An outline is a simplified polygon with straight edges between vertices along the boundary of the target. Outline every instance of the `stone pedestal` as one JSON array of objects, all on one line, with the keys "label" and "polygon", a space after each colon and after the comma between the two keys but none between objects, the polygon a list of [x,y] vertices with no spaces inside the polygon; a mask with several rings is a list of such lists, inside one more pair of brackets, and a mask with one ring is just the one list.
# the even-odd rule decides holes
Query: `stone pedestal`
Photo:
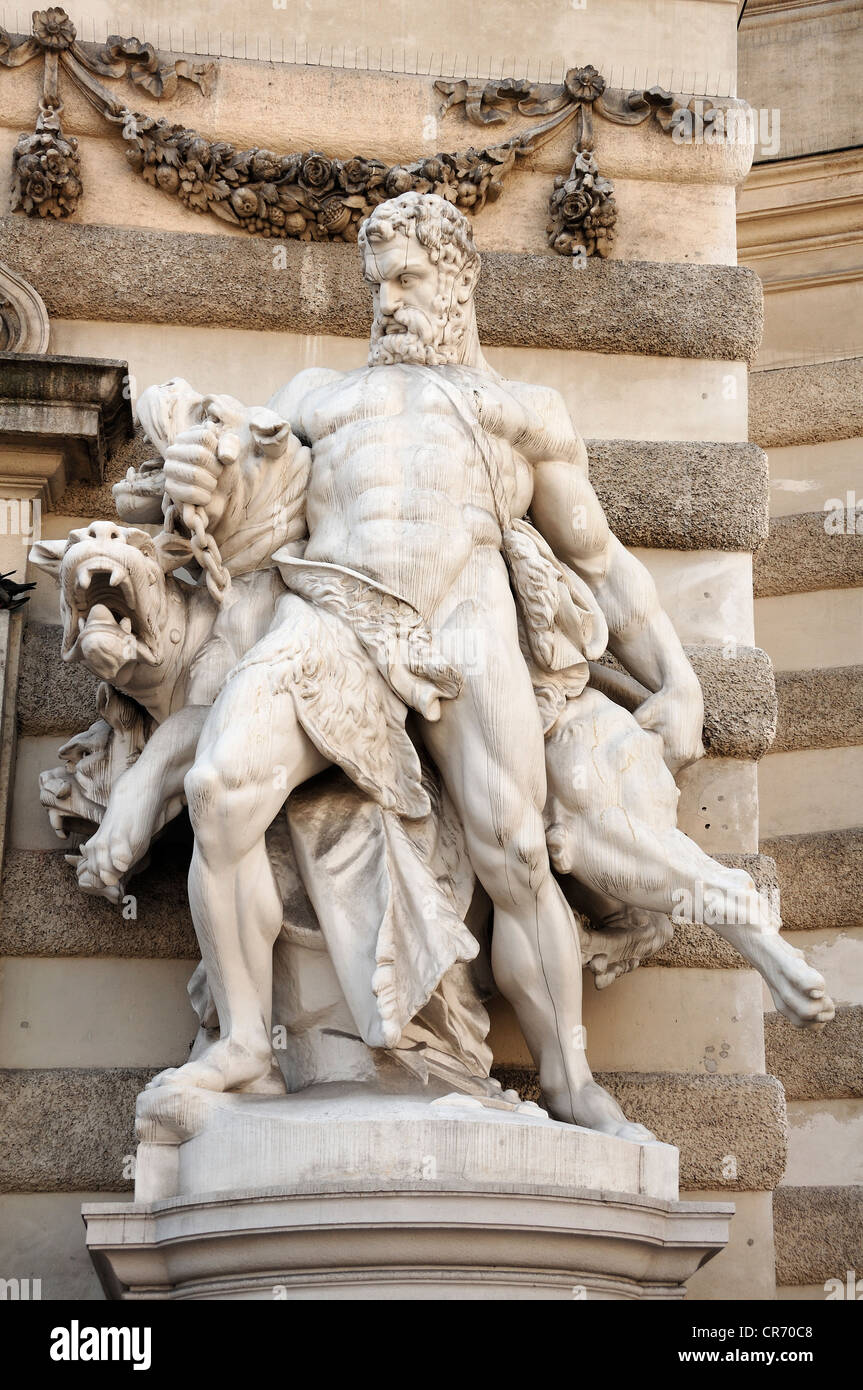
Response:
[{"label": "stone pedestal", "polygon": [[332,1085],[280,1099],[165,1089],[144,1093],[139,1101],[136,1199],[132,1204],[85,1204],[88,1247],[109,1297],[119,1299],[682,1299],[689,1276],[726,1245],[732,1205],[678,1201],[677,1150],[665,1144],[635,1144],[553,1121],[537,1108],[451,1096],[375,1094],[357,1087]]}]

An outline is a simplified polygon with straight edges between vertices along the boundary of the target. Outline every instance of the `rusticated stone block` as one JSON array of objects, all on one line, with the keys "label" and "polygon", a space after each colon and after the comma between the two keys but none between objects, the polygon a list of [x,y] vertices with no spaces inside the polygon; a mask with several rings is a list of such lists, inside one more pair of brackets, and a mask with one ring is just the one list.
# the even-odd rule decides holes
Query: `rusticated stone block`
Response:
[{"label": "rusticated stone block", "polygon": [[768,1067],[783,1083],[788,1100],[818,1100],[863,1097],[863,1004],[838,1007],[835,1018],[819,1033],[796,1029],[781,1015],[775,1013],[765,1014],[765,1048]]},{"label": "rusticated stone block", "polygon": [[778,1286],[820,1285],[831,1279],[839,1279],[845,1286],[848,1269],[859,1273],[863,1268],[863,1186],[792,1187],[783,1185],[774,1192],[774,1234],[776,1254],[776,1276]]},{"label": "rusticated stone block", "polygon": [[764,449],[855,438],[863,433],[863,356],[796,367],[779,368],[751,373],[749,383],[749,432],[752,439]]},{"label": "rusticated stone block", "polygon": [[120,956],[124,957],[197,959],[199,954],[189,911],[186,887],[188,852],[182,846],[165,843],[155,847],[153,865],[129,880],[127,891],[137,899],[137,918],[126,920],[118,906],[78,890],[74,868],[65,861],[63,853],[15,850],[7,853],[0,906],[0,954],[8,956]]},{"label": "rusticated stone block", "polygon": [[591,480],[615,534],[628,546],[685,549],[719,549],[753,551],[768,534],[767,456],[757,447],[747,443],[651,442],[621,440],[587,440]]},{"label": "rusticated stone block", "polygon": [[832,747],[863,745],[863,665],[780,672],[775,676],[778,708],[777,732],[772,747],[773,752]]},{"label": "rusticated stone block", "polygon": [[5,1141],[0,1154],[0,1191],[124,1191],[133,1187],[127,1157],[135,1153],[134,1118],[136,1096],[154,1074],[150,1069],[93,1069],[19,1070],[0,1071],[0,1125]]},{"label": "rusticated stone block", "polygon": [[732,658],[719,646],[687,646],[686,653],[701,682],[705,706],[703,739],[708,755],[757,760],[769,749],[775,736],[777,712],[773,668],[769,656],[758,647],[739,647]]},{"label": "rusticated stone block", "polygon": [[[219,327],[255,328],[365,338],[371,321],[371,292],[356,272],[357,248],[339,244],[284,242],[285,270],[274,282],[271,244],[263,239],[68,223],[45,226],[39,221],[12,216],[0,219],[4,262],[26,276],[41,295],[52,318],[125,321],[133,304],[135,321]],[[480,337],[487,344],[743,361],[753,361],[761,337],[762,295],[759,278],[749,269],[735,266],[593,260],[584,271],[574,274],[568,259],[553,255],[487,252],[476,298]]]},{"label": "rusticated stone block", "polygon": [[[722,647],[692,646],[685,650],[701,681],[705,704],[704,739],[709,756],[759,759],[771,744],[775,728],[775,694],[772,667],[768,657],[759,648],[738,648],[734,657],[725,657]],[[95,692],[97,683],[82,667],[61,661],[61,628],[56,624],[30,623],[27,627],[19,689],[19,733],[28,736],[76,732],[88,728],[95,718]]]},{"label": "rusticated stone block", "polygon": [[[661,1141],[677,1145],[680,1150],[680,1185],[682,1189],[770,1190],[780,1182],[785,1167],[787,1126],[784,1093],[776,1077],[761,1075],[711,1075],[613,1072],[597,1074],[596,1079],[613,1094],[631,1120],[646,1125]],[[504,1086],[516,1088],[524,1098],[542,1103],[537,1073],[531,1069],[495,1068],[494,1073]]]},{"label": "rusticated stone block", "polygon": [[787,929],[800,930],[863,925],[863,827],[780,836],[762,840],[761,851],[775,859],[780,887],[783,918]]},{"label": "rusticated stone block", "polygon": [[[0,1071],[0,1125],[9,1139],[0,1166],[0,1191],[126,1190],[130,1185],[123,1175],[123,1158],[134,1151],[133,1124],[135,1097],[153,1075],[153,1068]],[[663,1140],[681,1148],[681,1188],[688,1189],[769,1190],[780,1180],[785,1164],[785,1109],[782,1088],[775,1078],[764,1076],[704,1076],[651,1073],[608,1073],[597,1078],[614,1093],[631,1118],[646,1124]],[[505,1086],[516,1086],[526,1099],[540,1098],[535,1072],[500,1069],[496,1073]]]},{"label": "rusticated stone block", "polygon": [[19,733],[33,736],[78,732],[86,728],[97,718],[96,703],[97,678],[80,662],[63,662],[61,655],[62,629],[57,625],[30,621],[24,627],[17,705]]},{"label": "rusticated stone block", "polygon": [[815,512],[772,518],[768,538],[755,555],[753,565],[754,592],[756,597],[771,597],[818,590],[863,586],[863,534],[831,533],[825,529],[825,512]]}]

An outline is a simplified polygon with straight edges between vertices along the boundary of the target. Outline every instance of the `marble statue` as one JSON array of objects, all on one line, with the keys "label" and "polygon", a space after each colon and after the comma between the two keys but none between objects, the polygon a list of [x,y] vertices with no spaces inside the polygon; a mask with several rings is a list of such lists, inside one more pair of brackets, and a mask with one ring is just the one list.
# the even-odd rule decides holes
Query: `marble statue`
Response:
[{"label": "marble statue", "polygon": [[[581,1029],[582,964],[605,986],[667,942],[675,890],[711,891],[745,907],[714,928],[765,977],[779,1010],[801,1027],[821,1028],[834,1012],[820,975],[779,935],[779,917],[744,872],[721,866],[677,829],[675,773],[702,755],[702,692],[647,571],[613,536],[588,478],[585,449],[556,390],[501,378],[483,358],[473,303],[480,263],[466,216],[438,195],[409,192],[377,206],[359,233],[361,265],[375,302],[368,365],[350,372],[306,369],[258,408],[175,381],[143,393],[138,415],[160,457],[115,487],[119,517],[34,546],[32,558],[60,582],[66,660],[84,662],[100,679],[98,722],[63,749],[64,765],[42,774],[42,799],[59,834],[91,824],[76,859],[80,888],[117,900],[164,825],[186,805],[195,837],[188,892],[202,959],[190,988],[202,1027],[189,1060],[156,1076],[150,1086],[275,1094],[329,1081],[404,1082],[514,1107],[519,1098],[491,1080],[484,999],[495,989],[510,1002],[537,1065],[545,1102],[554,1118],[629,1139],[651,1139],[591,1077]],[[316,1002],[309,972],[325,959],[339,1001]],[[285,1025],[291,1046],[273,1050],[274,1025]]]}]

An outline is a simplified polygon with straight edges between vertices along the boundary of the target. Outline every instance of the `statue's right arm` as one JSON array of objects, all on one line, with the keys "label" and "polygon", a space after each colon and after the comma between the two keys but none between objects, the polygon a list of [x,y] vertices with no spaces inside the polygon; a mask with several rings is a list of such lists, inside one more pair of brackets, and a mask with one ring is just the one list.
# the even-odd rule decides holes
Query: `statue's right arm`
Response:
[{"label": "statue's right arm", "polygon": [[[206,513],[211,530],[217,526],[227,504],[227,494],[232,488],[244,486],[243,472],[223,466],[230,460],[220,453],[219,435],[211,422],[206,419],[201,424],[178,435],[165,453],[166,491],[173,502],[180,507],[188,505],[202,509]],[[310,368],[301,372],[272,396],[267,404],[267,409],[288,423],[293,434],[304,443],[310,442],[308,426],[304,418],[304,405],[311,392],[342,375],[339,371],[323,368]]]}]

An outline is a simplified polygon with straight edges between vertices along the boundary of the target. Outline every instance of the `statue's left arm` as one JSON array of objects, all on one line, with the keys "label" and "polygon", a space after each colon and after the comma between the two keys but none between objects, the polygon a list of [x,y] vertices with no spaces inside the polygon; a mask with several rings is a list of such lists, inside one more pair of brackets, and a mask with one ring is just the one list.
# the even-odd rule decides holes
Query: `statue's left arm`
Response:
[{"label": "statue's left arm", "polygon": [[557,555],[590,585],[609,626],[609,648],[634,676],[654,693],[635,712],[639,723],[662,734],[666,760],[674,770],[701,756],[703,700],[700,686],[668,616],[662,608],[650,573],[614,536],[588,477],[586,447],[573,426],[563,401],[556,391],[534,390],[530,404],[542,419],[542,429],[533,429],[516,446],[527,452],[534,466],[533,521]]}]

